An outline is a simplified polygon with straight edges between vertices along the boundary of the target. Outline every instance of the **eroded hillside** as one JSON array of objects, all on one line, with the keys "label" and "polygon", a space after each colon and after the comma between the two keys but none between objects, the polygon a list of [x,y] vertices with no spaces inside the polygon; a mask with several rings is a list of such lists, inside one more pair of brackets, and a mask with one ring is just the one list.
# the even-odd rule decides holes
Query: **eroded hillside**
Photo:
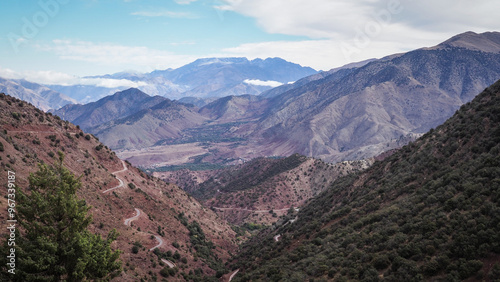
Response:
[{"label": "eroded hillside", "polygon": [[284,215],[293,210],[300,207],[308,200],[325,190],[337,177],[365,169],[374,162],[369,160],[329,164],[319,160],[295,154],[289,157],[276,159],[266,158],[258,158],[243,164],[212,171],[195,171],[185,170],[161,172],[157,172],[153,174],[169,182],[175,183],[187,191],[208,207],[230,222],[239,225],[246,223],[262,224],[267,225],[277,221],[279,216]]}]

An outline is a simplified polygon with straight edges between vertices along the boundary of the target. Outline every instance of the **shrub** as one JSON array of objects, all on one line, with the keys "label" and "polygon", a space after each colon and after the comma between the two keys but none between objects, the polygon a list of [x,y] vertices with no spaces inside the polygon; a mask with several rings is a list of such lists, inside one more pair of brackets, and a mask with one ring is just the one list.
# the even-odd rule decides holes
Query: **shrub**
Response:
[{"label": "shrub", "polygon": [[168,277],[170,276],[169,267],[167,266],[160,270],[160,275],[162,275],[164,277]]},{"label": "shrub", "polygon": [[389,258],[385,255],[379,255],[375,257],[373,261],[373,266],[378,270],[382,270],[386,268],[390,265],[390,261]]},{"label": "shrub", "polygon": [[179,260],[181,257],[180,252],[179,254],[176,250],[173,256],[173,257],[175,260]]}]

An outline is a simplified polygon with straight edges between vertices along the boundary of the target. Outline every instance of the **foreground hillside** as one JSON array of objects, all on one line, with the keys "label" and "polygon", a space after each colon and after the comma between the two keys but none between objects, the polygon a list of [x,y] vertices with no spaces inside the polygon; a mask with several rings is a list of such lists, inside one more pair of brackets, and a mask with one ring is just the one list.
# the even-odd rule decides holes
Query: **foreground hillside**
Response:
[{"label": "foreground hillside", "polygon": [[268,225],[277,221],[279,216],[284,215],[293,210],[300,207],[308,200],[326,189],[337,177],[365,169],[374,161],[369,160],[329,164],[316,159],[295,154],[286,158],[258,158],[246,163],[217,170],[199,171],[183,170],[152,173],[168,182],[176,184],[229,222],[238,225],[245,223],[260,224]]},{"label": "foreground hillside", "polygon": [[[7,185],[8,170],[15,172],[15,184],[25,192],[28,191],[28,174],[36,171],[38,163],[55,164],[59,150],[65,154],[64,166],[82,180],[82,187],[77,193],[91,208],[89,213],[94,217],[89,231],[106,236],[113,228],[120,232],[117,240],[112,244],[112,248],[121,250],[122,271],[116,281],[160,280],[164,276],[170,276],[168,281],[181,281],[190,279],[215,280],[215,274],[222,275],[224,271],[224,263],[236,249],[234,231],[213,212],[206,208],[175,185],[167,184],[160,179],[148,176],[126,162],[122,162],[114,153],[92,136],[81,131],[78,127],[55,116],[47,114],[22,101],[1,93],[0,98],[0,107],[3,113],[0,117],[0,182]],[[7,221],[7,189],[0,189],[0,220]],[[8,229],[2,229],[0,233],[5,235]]]},{"label": "foreground hillside", "polygon": [[377,162],[364,172],[339,179],[332,186],[301,209],[294,223],[284,219],[276,229],[265,231],[249,242],[235,261],[235,267],[240,269],[234,281],[264,280],[279,281],[305,281],[313,279],[343,281],[457,281],[465,279],[495,281],[500,277],[500,80],[482,93],[471,102],[461,107],[453,117],[415,142],[411,143],[383,161]]}]

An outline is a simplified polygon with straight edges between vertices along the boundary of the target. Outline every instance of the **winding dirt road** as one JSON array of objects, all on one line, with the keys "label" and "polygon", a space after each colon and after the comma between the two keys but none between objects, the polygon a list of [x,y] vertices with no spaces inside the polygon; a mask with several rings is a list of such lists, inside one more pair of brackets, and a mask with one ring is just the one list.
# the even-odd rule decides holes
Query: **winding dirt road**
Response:
[{"label": "winding dirt road", "polygon": [[[136,215],[130,218],[128,218],[124,220],[124,225],[129,226],[130,226],[131,222],[138,219],[140,217],[141,213],[141,212],[139,209],[135,208]],[[151,251],[152,251],[157,248],[161,247],[164,243],[163,239],[159,236],[158,235],[154,235],[154,236],[158,243],[157,245],[149,249]],[[171,268],[172,268],[176,267],[175,263],[165,259],[162,259],[162,261],[166,264]]]},{"label": "winding dirt road", "polygon": [[[116,174],[124,172],[128,170],[125,161],[121,160],[123,167],[123,169],[118,171],[113,172],[112,174],[115,175],[119,182],[119,185],[104,191],[101,193],[106,193],[122,187],[125,185],[123,180],[119,177]],[[136,215],[133,216],[124,220],[124,225],[129,226],[131,226],[131,222],[136,220],[140,217],[141,213],[141,211],[137,208],[135,208]],[[159,236],[158,235],[154,235],[155,239],[159,242],[158,243],[157,245],[149,249],[151,251],[162,246],[164,243],[163,239]],[[162,259],[163,262],[171,268],[172,268],[176,267],[175,263],[165,259]]]},{"label": "winding dirt road", "polygon": [[131,222],[139,218],[139,217],[141,213],[141,211],[139,209],[135,208],[136,214],[136,215],[130,218],[124,220],[124,224],[127,226],[130,226]]},{"label": "winding dirt road", "polygon": [[116,189],[124,186],[124,181],[115,174],[119,173],[124,172],[128,170],[127,165],[126,167],[125,161],[121,160],[123,167],[123,169],[118,171],[113,172],[112,174],[115,175],[118,180],[120,184],[117,186],[106,190],[101,193],[106,193]]},{"label": "winding dirt road", "polygon": [[162,238],[156,235],[154,235],[155,239],[158,241],[158,245],[155,246],[149,249],[151,251],[162,246],[164,242],[163,242]]},{"label": "winding dirt road", "polygon": [[160,260],[171,268],[174,268],[176,266],[175,263],[171,262],[171,261],[164,259],[162,259]]}]

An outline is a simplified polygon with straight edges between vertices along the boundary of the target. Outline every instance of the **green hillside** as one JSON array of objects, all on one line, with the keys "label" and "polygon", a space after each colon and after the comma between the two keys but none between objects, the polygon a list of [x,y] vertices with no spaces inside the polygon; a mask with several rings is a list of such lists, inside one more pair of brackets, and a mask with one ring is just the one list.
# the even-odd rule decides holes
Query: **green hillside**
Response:
[{"label": "green hillside", "polygon": [[[282,221],[273,230],[269,229],[248,242],[234,262],[234,267],[241,270],[232,281],[420,281],[424,280],[441,281],[479,280],[498,281],[500,272],[500,80],[479,95],[471,102],[463,106],[445,123],[381,162],[377,162],[369,169],[364,172],[339,179],[332,186],[301,209],[295,222]],[[279,234],[281,238],[277,242],[273,237]]]}]

